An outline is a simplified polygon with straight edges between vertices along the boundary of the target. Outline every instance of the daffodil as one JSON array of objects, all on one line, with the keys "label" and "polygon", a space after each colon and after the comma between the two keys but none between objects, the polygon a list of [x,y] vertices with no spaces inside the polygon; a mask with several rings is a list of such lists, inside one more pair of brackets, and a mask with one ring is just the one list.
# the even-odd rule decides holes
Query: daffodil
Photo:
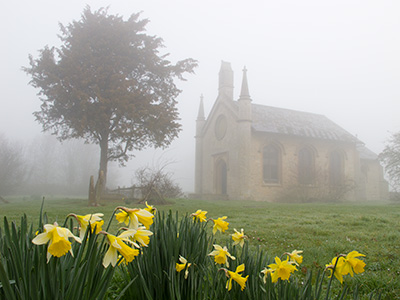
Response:
[{"label": "daffodil", "polygon": [[329,277],[331,277],[333,272],[333,275],[343,284],[343,276],[349,274],[353,277],[354,273],[358,274],[364,272],[365,262],[364,262],[356,257],[366,256],[356,251],[352,251],[346,255],[340,255],[337,257],[333,258],[331,264],[326,264],[326,269],[328,269],[332,272]]},{"label": "daffodil", "polygon": [[139,227],[139,223],[143,224],[148,230],[153,221],[154,215],[148,211],[143,209],[131,209],[124,207],[119,207],[117,208],[120,212],[116,214],[116,218],[119,223],[124,223],[131,228],[136,229]]},{"label": "daffodil", "polygon": [[205,222],[207,221],[206,217],[207,211],[203,211],[199,209],[200,210],[198,210],[194,213],[191,214],[191,217],[192,215],[194,221]]},{"label": "daffodil", "polygon": [[69,251],[73,257],[71,243],[68,238],[74,238],[77,242],[81,243],[81,239],[72,234],[70,230],[66,228],[61,227],[55,222],[54,225],[50,224],[44,224],[44,232],[37,235],[32,241],[33,244],[40,245],[45,244],[49,242],[47,253],[47,262],[49,262],[51,256],[60,257],[66,254]]},{"label": "daffodil", "polygon": [[235,233],[233,234],[232,235],[232,239],[234,242],[233,244],[234,246],[239,244],[242,248],[244,244],[244,239],[247,237],[244,234],[243,229],[241,229],[241,232],[239,232],[235,229],[234,228]]},{"label": "daffodil", "polygon": [[356,257],[359,257],[364,256],[365,258],[365,255],[360,253],[356,251],[351,251],[353,252],[348,253],[344,259],[345,261],[342,272],[343,272],[343,276],[344,275],[350,274],[353,278],[353,272],[357,274],[364,272],[365,262],[364,262]]},{"label": "daffodil", "polygon": [[135,230],[133,229],[131,237],[132,237],[133,241],[137,242],[142,246],[147,247],[150,241],[150,236],[154,233],[148,230],[147,231],[145,227],[139,227],[139,228]]},{"label": "daffodil", "polygon": [[69,215],[75,217],[79,224],[80,228],[80,238],[83,239],[88,226],[90,223],[91,231],[93,234],[95,227],[96,229],[95,234],[97,234],[102,230],[102,226],[105,222],[100,218],[104,216],[105,215],[101,213],[97,213],[95,214],[79,215],[71,214]]},{"label": "daffodil", "polygon": [[229,292],[232,288],[232,280],[236,281],[240,286],[242,291],[244,290],[246,282],[249,276],[248,274],[246,277],[242,277],[239,273],[243,272],[245,270],[245,266],[243,263],[236,268],[235,272],[234,272],[227,270],[226,271],[227,275],[229,278],[226,284],[226,288]]},{"label": "daffodil", "polygon": [[220,218],[219,218],[216,220],[213,219],[214,224],[213,229],[213,234],[216,235],[214,234],[218,231],[217,230],[221,232],[221,233],[225,232],[228,228],[229,223],[223,220],[228,219],[226,218],[228,217],[224,216]]},{"label": "daffodil", "polygon": [[297,265],[297,266],[302,263],[303,259],[304,258],[300,255],[298,255],[304,252],[300,250],[295,250],[290,253],[285,253],[290,257],[290,261]]},{"label": "daffodil", "polygon": [[185,279],[187,279],[189,273],[188,269],[191,265],[191,263],[188,263],[186,259],[182,256],[180,256],[179,259],[180,263],[176,263],[176,271],[179,272],[180,272],[186,268],[185,275]]},{"label": "daffodil", "polygon": [[125,239],[129,239],[129,240],[135,247],[140,248],[139,244],[140,245],[144,247],[147,247],[150,241],[149,235],[150,237],[154,233],[150,231],[145,229],[145,227],[139,227],[138,229],[126,228],[122,228],[124,231],[118,236],[121,238]]},{"label": "daffodil", "polygon": [[131,262],[135,257],[139,255],[139,250],[133,248],[127,245],[125,242],[133,244],[133,242],[127,238],[131,236],[131,232],[124,232],[118,236],[115,236],[105,232],[100,232],[105,234],[110,245],[104,257],[103,261],[103,265],[106,269],[110,263],[114,268],[118,260],[118,251],[122,255],[126,263]]},{"label": "daffodil", "polygon": [[260,272],[264,274],[263,280],[265,284],[266,282],[266,278],[267,280],[268,275],[272,275],[273,271],[273,270],[269,268],[265,268]]},{"label": "daffodil", "polygon": [[146,203],[146,208],[143,209],[149,212],[154,215],[156,214],[157,209],[153,206],[148,204],[146,200],[145,205]]},{"label": "daffodil", "polygon": [[327,270],[328,268],[331,272],[331,273],[328,278],[332,277],[332,274],[341,282],[339,283],[343,283],[343,269],[345,261],[343,256],[338,256],[340,257],[334,257],[331,262],[331,264],[327,264],[326,267]]},{"label": "daffodil", "polygon": [[279,277],[283,280],[288,280],[290,276],[290,274],[297,270],[295,266],[289,260],[289,258],[283,261],[281,261],[279,257],[275,257],[275,263],[273,264],[268,265],[268,267],[271,271],[271,279],[273,283],[277,281]]},{"label": "daffodil", "polygon": [[215,250],[214,250],[208,255],[210,256],[214,256],[214,260],[216,264],[225,264],[228,268],[229,266],[228,257],[232,259],[233,260],[237,259],[229,253],[227,248],[225,245],[223,249],[220,245],[214,245]]}]

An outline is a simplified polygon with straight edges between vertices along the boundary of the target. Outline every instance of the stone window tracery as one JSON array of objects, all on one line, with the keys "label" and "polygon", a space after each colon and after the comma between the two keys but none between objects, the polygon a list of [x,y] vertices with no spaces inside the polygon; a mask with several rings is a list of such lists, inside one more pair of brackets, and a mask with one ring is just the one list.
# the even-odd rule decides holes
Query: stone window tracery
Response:
[{"label": "stone window tracery", "polygon": [[263,179],[264,183],[277,184],[280,182],[280,170],[281,152],[279,148],[277,146],[273,145],[269,145],[263,148]]},{"label": "stone window tracery", "polygon": [[311,185],[315,183],[314,161],[314,154],[309,148],[305,147],[301,149],[300,150],[298,154],[298,181],[300,184],[307,185]]},{"label": "stone window tracery", "polygon": [[337,151],[335,151],[330,154],[329,167],[329,184],[332,186],[338,186],[342,185],[344,180],[343,179],[344,175],[343,169],[344,171],[344,161],[342,155]]}]

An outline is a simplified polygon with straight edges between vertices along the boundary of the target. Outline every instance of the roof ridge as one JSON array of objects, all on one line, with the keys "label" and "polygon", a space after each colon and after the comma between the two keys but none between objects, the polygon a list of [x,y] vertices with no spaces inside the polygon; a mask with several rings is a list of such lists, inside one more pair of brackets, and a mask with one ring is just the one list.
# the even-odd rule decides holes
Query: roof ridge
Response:
[{"label": "roof ridge", "polygon": [[322,116],[326,118],[328,118],[325,115],[318,113],[309,112],[305,111],[292,109],[279,107],[268,105],[253,103],[252,104],[252,105],[257,106],[265,107],[279,110],[283,110],[290,111],[298,113],[310,114],[313,115]]}]

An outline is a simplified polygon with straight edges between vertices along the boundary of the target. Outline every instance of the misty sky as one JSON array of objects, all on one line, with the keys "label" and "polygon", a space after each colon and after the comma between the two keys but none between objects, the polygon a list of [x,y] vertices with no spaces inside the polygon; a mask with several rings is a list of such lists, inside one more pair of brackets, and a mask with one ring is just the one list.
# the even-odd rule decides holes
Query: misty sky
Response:
[{"label": "misty sky", "polygon": [[205,0],[199,1],[178,0],[82,1],[75,0],[63,1],[22,0],[3,3],[0,21],[3,40],[1,50],[1,85],[0,132],[11,139],[23,141],[32,139],[41,134],[41,126],[34,121],[32,112],[38,110],[40,104],[34,88],[28,85],[29,77],[21,71],[21,66],[28,66],[28,54],[37,57],[38,51],[46,45],[60,46],[58,22],[66,25],[73,20],[79,20],[86,3],[94,10],[109,5],[109,12],[127,17],[131,14],[142,11],[142,18],[149,18],[148,33],[162,37],[172,62],[190,57],[199,60],[195,75],[187,75],[188,82],[177,82],[183,93],[178,97],[183,129],[179,137],[163,156],[161,151],[145,151],[132,160],[120,178],[122,184],[129,184],[133,169],[160,159],[174,161],[170,168],[185,191],[193,191],[194,169],[194,147],[195,121],[201,93],[207,115],[217,97],[218,75],[221,60],[231,62],[235,75],[235,100],[239,95],[243,67],[247,66],[250,94],[254,103],[323,114],[360,139],[375,153],[382,151],[385,142],[392,132],[400,131],[400,1],[337,0],[333,1],[310,0],[274,1]]}]

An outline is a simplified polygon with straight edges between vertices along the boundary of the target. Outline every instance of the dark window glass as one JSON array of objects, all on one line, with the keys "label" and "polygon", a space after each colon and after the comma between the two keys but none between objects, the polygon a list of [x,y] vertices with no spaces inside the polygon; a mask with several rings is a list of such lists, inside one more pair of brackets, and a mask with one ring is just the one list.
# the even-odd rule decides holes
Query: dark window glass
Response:
[{"label": "dark window glass", "polygon": [[314,183],[314,158],[313,154],[310,149],[306,148],[304,148],[299,151],[298,160],[299,169],[298,170],[298,181],[300,184],[304,184],[309,185]]},{"label": "dark window glass", "polygon": [[331,186],[338,186],[343,184],[343,163],[342,156],[337,152],[332,152],[330,155],[330,160],[329,177],[329,181]]},{"label": "dark window glass", "polygon": [[278,148],[272,145],[263,148],[263,179],[265,183],[279,183],[280,173],[280,152]]}]

